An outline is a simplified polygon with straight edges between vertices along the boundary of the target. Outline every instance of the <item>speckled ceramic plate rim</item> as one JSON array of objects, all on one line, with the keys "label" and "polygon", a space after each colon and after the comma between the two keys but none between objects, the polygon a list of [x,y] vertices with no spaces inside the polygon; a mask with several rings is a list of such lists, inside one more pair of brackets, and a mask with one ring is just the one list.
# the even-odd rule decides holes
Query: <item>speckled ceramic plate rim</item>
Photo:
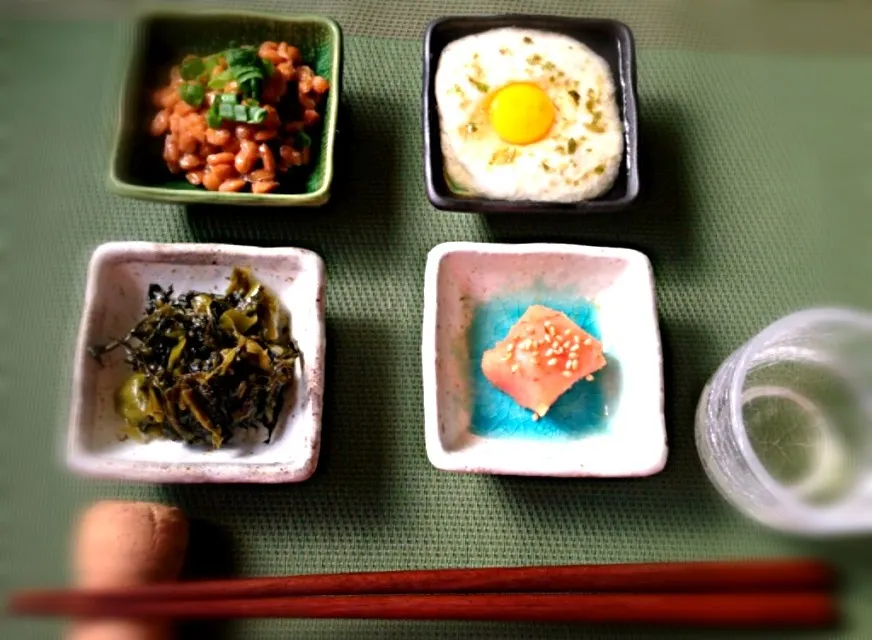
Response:
[{"label": "speckled ceramic plate rim", "polygon": [[286,194],[265,194],[213,192],[205,190],[186,190],[137,185],[124,181],[118,176],[117,167],[124,127],[125,109],[128,91],[128,76],[141,42],[136,38],[123,57],[121,90],[116,107],[116,121],[111,152],[108,185],[110,190],[120,195],[153,201],[184,204],[224,204],[229,205],[307,207],[324,205],[329,201],[334,172],[334,153],[337,122],[341,88],[341,66],[342,38],[341,29],[336,21],[326,16],[309,14],[287,16],[255,11],[208,9],[181,9],[169,6],[157,6],[137,15],[132,21],[135,26],[151,18],[162,16],[179,17],[257,18],[287,23],[323,23],[332,33],[336,44],[331,54],[331,74],[329,79],[331,90],[325,121],[331,123],[322,131],[326,138],[324,179],[320,188],[310,193]]},{"label": "speckled ceramic plate rim", "polygon": [[[84,304],[76,344],[66,442],[66,462],[69,469],[83,475],[96,478],[162,483],[295,483],[308,479],[316,468],[320,450],[326,338],[324,317],[326,286],[326,274],[323,259],[313,251],[297,248],[263,248],[238,245],[216,244],[152,243],[135,242],[112,242],[101,245],[93,252],[89,265]],[[216,253],[239,256],[246,259],[294,257],[309,262],[309,269],[316,269],[318,286],[316,313],[320,335],[316,349],[305,366],[311,379],[305,404],[310,431],[306,450],[301,452],[296,466],[280,463],[215,464],[157,463],[146,461],[119,461],[85,451],[76,441],[83,426],[81,418],[87,398],[82,393],[88,381],[86,366],[88,339],[95,314],[98,288],[98,265],[109,260],[147,260],[159,257],[166,263],[191,264],[193,256],[215,255]]]},{"label": "speckled ceramic plate rim", "polygon": [[[647,256],[633,249],[552,243],[508,244],[467,242],[444,242],[429,251],[425,271],[425,290],[421,353],[425,422],[425,446],[429,462],[439,470],[461,473],[550,477],[599,478],[644,477],[659,473],[665,467],[668,456],[668,445],[665,423],[662,342],[659,338],[659,328],[653,270]],[[531,466],[522,469],[496,464],[467,465],[458,463],[454,454],[444,449],[439,433],[439,381],[437,371],[436,333],[439,316],[438,303],[438,279],[441,262],[447,255],[464,252],[510,255],[529,255],[547,253],[568,253],[574,255],[624,259],[643,262],[647,269],[652,303],[649,309],[657,336],[656,345],[656,356],[659,368],[659,411],[655,418],[663,443],[660,456],[647,467],[616,475],[592,474],[580,468],[569,471],[549,471]]]}]

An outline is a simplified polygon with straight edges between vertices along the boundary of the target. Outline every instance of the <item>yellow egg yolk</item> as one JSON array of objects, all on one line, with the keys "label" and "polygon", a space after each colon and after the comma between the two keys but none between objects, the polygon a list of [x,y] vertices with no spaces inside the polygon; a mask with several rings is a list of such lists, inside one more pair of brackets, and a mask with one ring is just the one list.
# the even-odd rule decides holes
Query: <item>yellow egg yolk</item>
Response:
[{"label": "yellow egg yolk", "polygon": [[554,107],[546,93],[536,85],[528,83],[517,83],[503,86],[492,97],[489,107],[489,121],[497,134],[504,142],[520,145],[526,145],[540,140],[546,136],[554,121]]}]

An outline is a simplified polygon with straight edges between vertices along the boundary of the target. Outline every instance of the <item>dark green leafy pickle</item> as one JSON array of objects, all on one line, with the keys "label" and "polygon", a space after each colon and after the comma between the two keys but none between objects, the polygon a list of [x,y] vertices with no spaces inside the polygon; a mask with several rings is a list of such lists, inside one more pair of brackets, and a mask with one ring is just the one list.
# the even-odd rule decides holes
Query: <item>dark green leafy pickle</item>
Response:
[{"label": "dark green leafy pickle", "polygon": [[159,437],[218,448],[239,428],[266,428],[271,435],[279,416],[284,392],[293,384],[296,362],[301,353],[289,334],[287,318],[282,314],[277,300],[247,269],[234,267],[226,294],[209,294],[192,291],[174,297],[172,286],[164,289],[158,284],[150,284],[145,317],[136,324],[123,339],[90,348],[94,358],[122,346],[133,371],[116,393],[116,409],[130,429],[149,437]]}]

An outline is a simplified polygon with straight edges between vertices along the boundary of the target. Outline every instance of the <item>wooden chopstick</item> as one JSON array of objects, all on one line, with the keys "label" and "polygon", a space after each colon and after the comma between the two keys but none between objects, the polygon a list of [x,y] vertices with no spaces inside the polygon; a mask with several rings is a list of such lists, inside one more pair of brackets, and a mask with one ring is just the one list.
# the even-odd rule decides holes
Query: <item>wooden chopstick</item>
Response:
[{"label": "wooden chopstick", "polygon": [[540,622],[619,623],[679,626],[759,627],[828,627],[838,619],[834,599],[826,593],[746,594],[476,594],[327,596],[219,600],[145,601],[128,600],[112,602],[82,594],[61,598],[32,596],[13,598],[11,610],[19,614],[85,617],[192,619],[284,618],[326,618]]},{"label": "wooden chopstick", "polygon": [[[836,576],[831,567],[819,561],[803,559],[664,563],[424,570],[307,575],[154,584],[88,592],[92,596],[114,601],[133,600],[194,600],[268,598],[295,596],[458,593],[577,592],[693,593],[794,592],[825,590],[834,587]],[[70,591],[53,591],[54,596],[60,597]]]}]

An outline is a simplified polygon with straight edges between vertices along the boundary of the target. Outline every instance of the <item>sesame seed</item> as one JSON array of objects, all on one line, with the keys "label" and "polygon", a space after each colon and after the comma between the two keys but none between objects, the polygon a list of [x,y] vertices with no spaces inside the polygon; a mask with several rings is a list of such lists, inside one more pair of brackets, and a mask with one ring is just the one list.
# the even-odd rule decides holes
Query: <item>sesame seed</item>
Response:
[{"label": "sesame seed", "polygon": [[504,361],[508,361],[512,359],[512,355],[511,354],[507,354],[503,356],[502,356],[501,360]]},{"label": "sesame seed", "polygon": [[562,372],[562,375],[566,377],[571,377],[572,375],[571,371],[566,370]]},{"label": "sesame seed", "polygon": [[539,414],[534,412],[532,415],[532,419],[534,422],[539,420]]},{"label": "sesame seed", "polygon": [[563,354],[563,350],[564,351],[562,347],[557,347],[553,349],[553,351],[555,355],[559,355]]},{"label": "sesame seed", "polygon": [[547,361],[547,365],[550,366],[554,366],[557,364],[557,360],[556,358],[552,358]]},{"label": "sesame seed", "polygon": [[546,328],[551,327],[551,322],[547,320],[543,323]]},{"label": "sesame seed", "polygon": [[577,370],[579,365],[577,360],[570,360],[572,370]]},{"label": "sesame seed", "polygon": [[506,351],[509,352],[513,351],[514,347],[515,347],[515,343],[509,343],[506,347]]},{"label": "sesame seed", "polygon": [[594,380],[594,376],[592,375],[588,375],[585,377],[586,381],[591,382]]},{"label": "sesame seed", "polygon": [[580,339],[579,335],[574,335],[573,340],[575,343],[579,343]]},{"label": "sesame seed", "polygon": [[[551,337],[547,334],[546,333],[543,339],[545,343],[550,343],[551,341]],[[541,342],[540,343],[541,345]]]},{"label": "sesame seed", "polygon": [[567,360],[565,364],[565,368],[568,370],[572,368],[572,362],[571,360]]},{"label": "sesame seed", "polygon": [[549,357],[553,355],[553,350],[551,349],[547,349],[544,354],[547,357]]},{"label": "sesame seed", "polygon": [[578,356],[578,353],[576,352],[572,352],[572,351],[568,354],[568,358],[571,360],[577,360]]},{"label": "sesame seed", "polygon": [[548,326],[547,330],[549,335],[554,336],[556,332],[556,329],[552,326]]},{"label": "sesame seed", "polygon": [[567,336],[571,335],[572,332],[571,329],[567,329],[562,333]]},{"label": "sesame seed", "polygon": [[564,341],[563,345],[562,345],[564,349],[569,349],[572,343],[568,340]]},{"label": "sesame seed", "polygon": [[592,341],[591,340],[590,338],[586,338],[583,344],[586,346],[590,345]]},{"label": "sesame seed", "polygon": [[574,352],[578,351],[579,347],[579,345],[577,344],[575,344],[570,347],[570,352]]},{"label": "sesame seed", "polygon": [[513,364],[511,368],[512,373],[516,373],[519,369],[519,365],[517,364]]}]

